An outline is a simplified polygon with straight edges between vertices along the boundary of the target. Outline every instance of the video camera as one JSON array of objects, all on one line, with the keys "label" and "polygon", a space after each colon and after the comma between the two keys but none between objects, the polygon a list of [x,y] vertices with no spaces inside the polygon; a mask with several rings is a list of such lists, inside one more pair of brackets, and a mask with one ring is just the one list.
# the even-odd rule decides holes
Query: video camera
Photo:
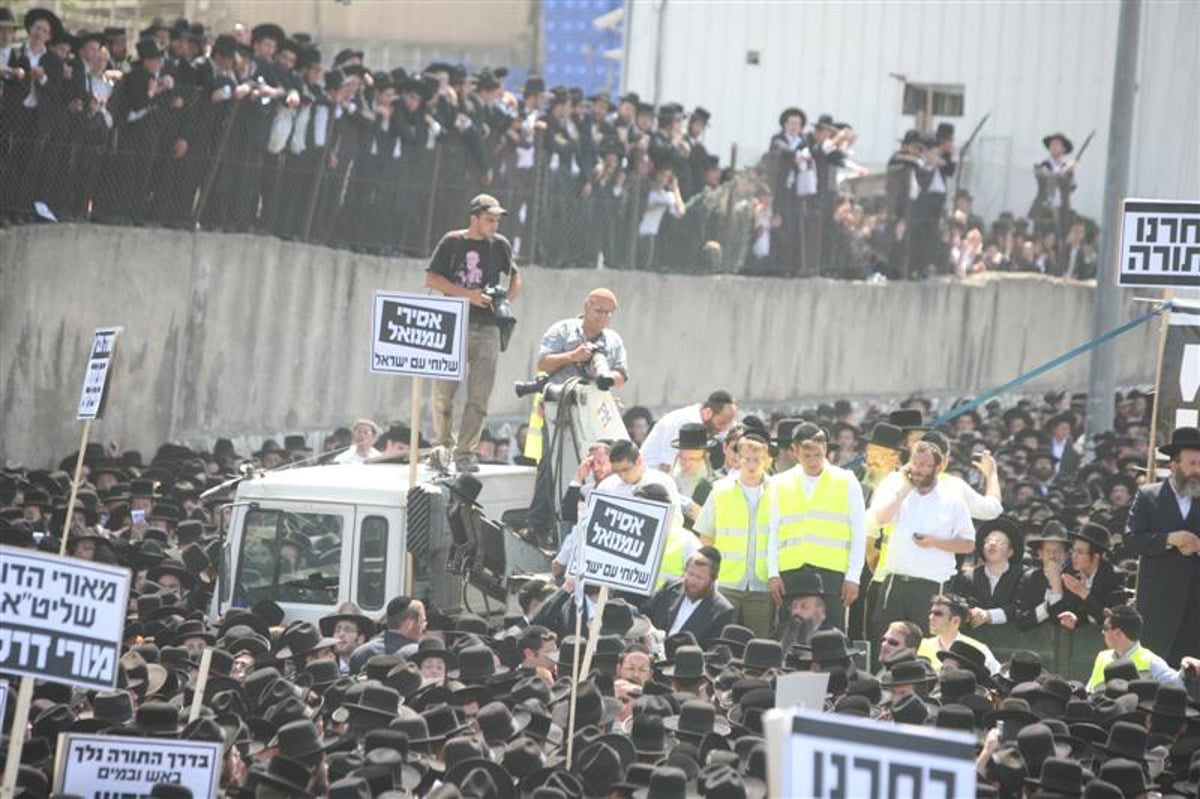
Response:
[{"label": "video camera", "polygon": [[[569,401],[574,388],[572,380],[562,384],[549,385],[550,375],[540,371],[533,380],[514,382],[514,389],[517,397],[521,398],[539,392],[544,393],[547,401],[561,401],[565,398]],[[591,351],[590,363],[596,376],[592,381],[582,380],[583,384],[593,383],[599,390],[606,391],[612,388],[616,381],[616,374],[612,369],[602,343],[586,342],[585,344]]]}]

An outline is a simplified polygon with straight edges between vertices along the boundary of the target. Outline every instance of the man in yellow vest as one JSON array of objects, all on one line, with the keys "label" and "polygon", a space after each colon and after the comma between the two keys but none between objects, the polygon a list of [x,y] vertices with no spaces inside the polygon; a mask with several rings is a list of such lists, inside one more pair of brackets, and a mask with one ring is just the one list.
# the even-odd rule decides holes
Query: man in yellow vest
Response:
[{"label": "man in yellow vest", "polygon": [[1107,666],[1117,660],[1129,660],[1143,676],[1161,683],[1182,686],[1184,673],[1191,671],[1193,675],[1200,675],[1200,658],[1187,656],[1182,658],[1179,671],[1173,670],[1164,659],[1141,645],[1140,640],[1144,620],[1136,609],[1128,604],[1104,609],[1104,620],[1101,629],[1107,649],[1100,651],[1096,657],[1091,675],[1086,687],[1089,692],[1094,691],[1104,683],[1104,671]]},{"label": "man in yellow vest", "polygon": [[766,484],[765,476],[770,463],[769,442],[766,434],[752,427],[738,439],[737,450],[739,469],[735,477],[725,477],[716,481],[693,527],[704,545],[713,545],[722,555],[721,589],[726,598],[739,609],[743,624],[752,629],[759,638],[771,638],[774,607],[768,588],[767,540],[769,524],[768,503],[763,500]]},{"label": "man in yellow vest", "polygon": [[817,425],[806,422],[793,429],[791,450],[798,465],[769,480],[767,492],[769,507],[768,562],[769,590],[777,607],[783,606],[784,586],[781,574],[808,566],[820,573],[826,592],[827,618],[839,629],[845,630],[845,609],[858,598],[860,577],[865,557],[865,506],[861,486],[852,473],[827,462],[827,434]]}]

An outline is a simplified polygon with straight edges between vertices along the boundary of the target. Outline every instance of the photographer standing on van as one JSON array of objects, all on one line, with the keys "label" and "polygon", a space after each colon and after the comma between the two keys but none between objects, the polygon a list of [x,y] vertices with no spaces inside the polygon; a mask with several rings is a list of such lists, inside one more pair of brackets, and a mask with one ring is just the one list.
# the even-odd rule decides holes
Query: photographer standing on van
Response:
[{"label": "photographer standing on van", "polygon": [[[507,213],[493,196],[481,193],[470,201],[468,228],[446,233],[438,243],[427,270],[425,286],[448,296],[466,298],[470,304],[467,344],[466,401],[457,439],[452,428],[453,404],[458,382],[445,380],[435,380],[433,394],[433,419],[435,444],[446,457],[452,454],[458,471],[478,471],[477,447],[485,423],[489,398],[494,384],[497,362],[501,348],[501,325],[515,322],[506,305],[516,300],[521,286],[520,274],[512,259],[512,245],[498,230],[501,217]],[[509,275],[507,291],[499,284],[502,274]]]}]

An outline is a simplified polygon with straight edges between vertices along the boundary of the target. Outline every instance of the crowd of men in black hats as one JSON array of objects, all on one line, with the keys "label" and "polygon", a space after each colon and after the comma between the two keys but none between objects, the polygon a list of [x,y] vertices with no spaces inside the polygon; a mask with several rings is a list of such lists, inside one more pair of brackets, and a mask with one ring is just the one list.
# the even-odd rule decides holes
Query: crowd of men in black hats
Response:
[{"label": "crowd of men in black hats", "polygon": [[[314,454],[302,435],[246,454],[222,438],[210,452],[165,443],[147,463],[139,452],[89,444],[75,508],[66,508],[74,454],[48,469],[7,465],[0,477],[0,543],[57,551],[65,522],[71,556],[128,566],[135,574],[117,691],[84,691],[38,682],[25,738],[4,743],[22,748],[18,796],[45,797],[58,734],[71,731],[217,741],[224,746],[221,795],[267,797],[388,797],[766,796],[766,754],[761,717],[775,704],[775,678],[796,670],[829,672],[827,712],[969,733],[977,739],[978,796],[1089,797],[1196,796],[1200,780],[1200,716],[1195,651],[1162,652],[1172,663],[1112,657],[1150,639],[1151,623],[1130,605],[1140,552],[1127,534],[1130,505],[1145,478],[1149,401],[1144,392],[1118,397],[1115,430],[1080,446],[1087,397],[1054,393],[1005,408],[994,402],[930,431],[933,404],[917,396],[890,412],[839,402],[789,415],[747,416],[725,427],[723,470],[735,470],[739,439],[769,442],[777,475],[801,452],[787,444],[816,424],[828,430],[828,460],[859,476],[869,494],[884,478],[886,455],[930,444],[946,451],[949,472],[987,496],[994,493],[983,451],[993,452],[1003,514],[977,526],[977,549],[923,617],[897,621],[871,637],[871,662],[853,644],[870,622],[830,616],[819,572],[790,574],[774,634],[762,635],[735,617],[721,595],[722,554],[713,546],[698,547],[688,558],[686,575],[643,604],[635,597],[613,599],[604,609],[591,673],[577,684],[573,762],[565,760],[572,666],[586,641],[575,637],[569,591],[550,580],[532,579],[519,590],[520,613],[498,625],[468,612],[449,615],[415,597],[394,597],[378,619],[347,603],[315,623],[290,622],[269,599],[213,619],[207,615],[226,521],[221,499],[200,496],[248,461],[266,467],[307,460]],[[1034,640],[1039,629],[1077,637],[1091,628],[1089,658],[1106,646],[1087,682]],[[214,651],[200,719],[185,724],[203,650]],[[1200,432],[1179,430],[1168,453],[1200,448]],[[697,589],[699,605],[675,635],[680,603]],[[1186,579],[1164,586],[1177,606],[1190,601]],[[330,456],[350,443],[342,430],[322,446]],[[629,425],[643,445],[655,422]],[[989,626],[1012,628],[1008,638],[984,638]],[[186,791],[161,785],[155,796],[186,796]],[[1003,560],[1000,581],[989,583],[990,567]]]},{"label": "crowd of men in black hats", "polygon": [[469,72],[462,65],[434,62],[419,71],[369,69],[360,50],[344,49],[330,58],[309,35],[266,23],[218,34],[186,19],[150,24],[131,46],[122,27],[72,33],[48,9],[34,8],[24,15],[25,42],[15,44],[16,20],[7,6],[0,11],[0,217],[15,221],[49,218],[264,233],[388,254],[426,255],[436,240],[432,234],[455,226],[467,199],[482,191],[503,195],[512,211],[510,236],[519,259],[553,267],[596,266],[692,272],[734,271],[771,275],[910,278],[1014,270],[1087,278],[1095,275],[1096,226],[1071,212],[1074,164],[1065,158],[1074,147],[1063,133],[1045,137],[1050,156],[1035,168],[1039,192],[1027,218],[1005,212],[989,227],[972,212],[970,192],[954,190],[954,127],[943,124],[932,138],[910,130],[887,166],[887,196],[859,201],[839,190],[839,177],[867,171],[853,161],[854,128],[824,113],[811,127],[803,110],[787,108],[760,166],[734,174],[704,145],[711,112],[668,102],[655,107],[633,91],[616,98],[528,78],[519,94],[507,87],[505,67]]}]

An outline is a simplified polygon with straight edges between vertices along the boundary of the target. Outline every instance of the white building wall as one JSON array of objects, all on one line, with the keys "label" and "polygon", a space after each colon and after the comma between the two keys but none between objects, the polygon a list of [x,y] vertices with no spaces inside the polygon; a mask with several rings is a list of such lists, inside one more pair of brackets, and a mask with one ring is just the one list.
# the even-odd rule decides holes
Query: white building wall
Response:
[{"label": "white building wall", "polygon": [[[707,141],[725,164],[735,142],[742,166],[761,157],[783,108],[797,104],[813,122],[823,112],[853,123],[860,136],[855,159],[874,170],[881,169],[913,118],[901,115],[902,83],[892,73],[919,82],[965,85],[965,116],[954,120],[960,145],[983,114],[991,112],[962,179],[986,219],[1006,209],[1023,216],[1034,196],[1033,164],[1045,157],[1041,137],[1057,129],[1066,132],[1079,147],[1092,129],[1097,132],[1079,168],[1076,207],[1089,216],[1100,215],[1119,6],[1117,2],[999,2],[922,4],[911,2],[791,2],[777,0],[628,0],[628,47],[624,86],[652,101],[702,105],[714,113]],[[1143,5],[1141,77],[1132,186],[1134,193],[1178,197],[1199,197],[1200,81],[1195,40],[1200,28],[1200,3],[1146,0]],[[758,66],[746,63],[749,50],[760,51]],[[660,18],[663,24],[662,55],[656,59]]]}]

